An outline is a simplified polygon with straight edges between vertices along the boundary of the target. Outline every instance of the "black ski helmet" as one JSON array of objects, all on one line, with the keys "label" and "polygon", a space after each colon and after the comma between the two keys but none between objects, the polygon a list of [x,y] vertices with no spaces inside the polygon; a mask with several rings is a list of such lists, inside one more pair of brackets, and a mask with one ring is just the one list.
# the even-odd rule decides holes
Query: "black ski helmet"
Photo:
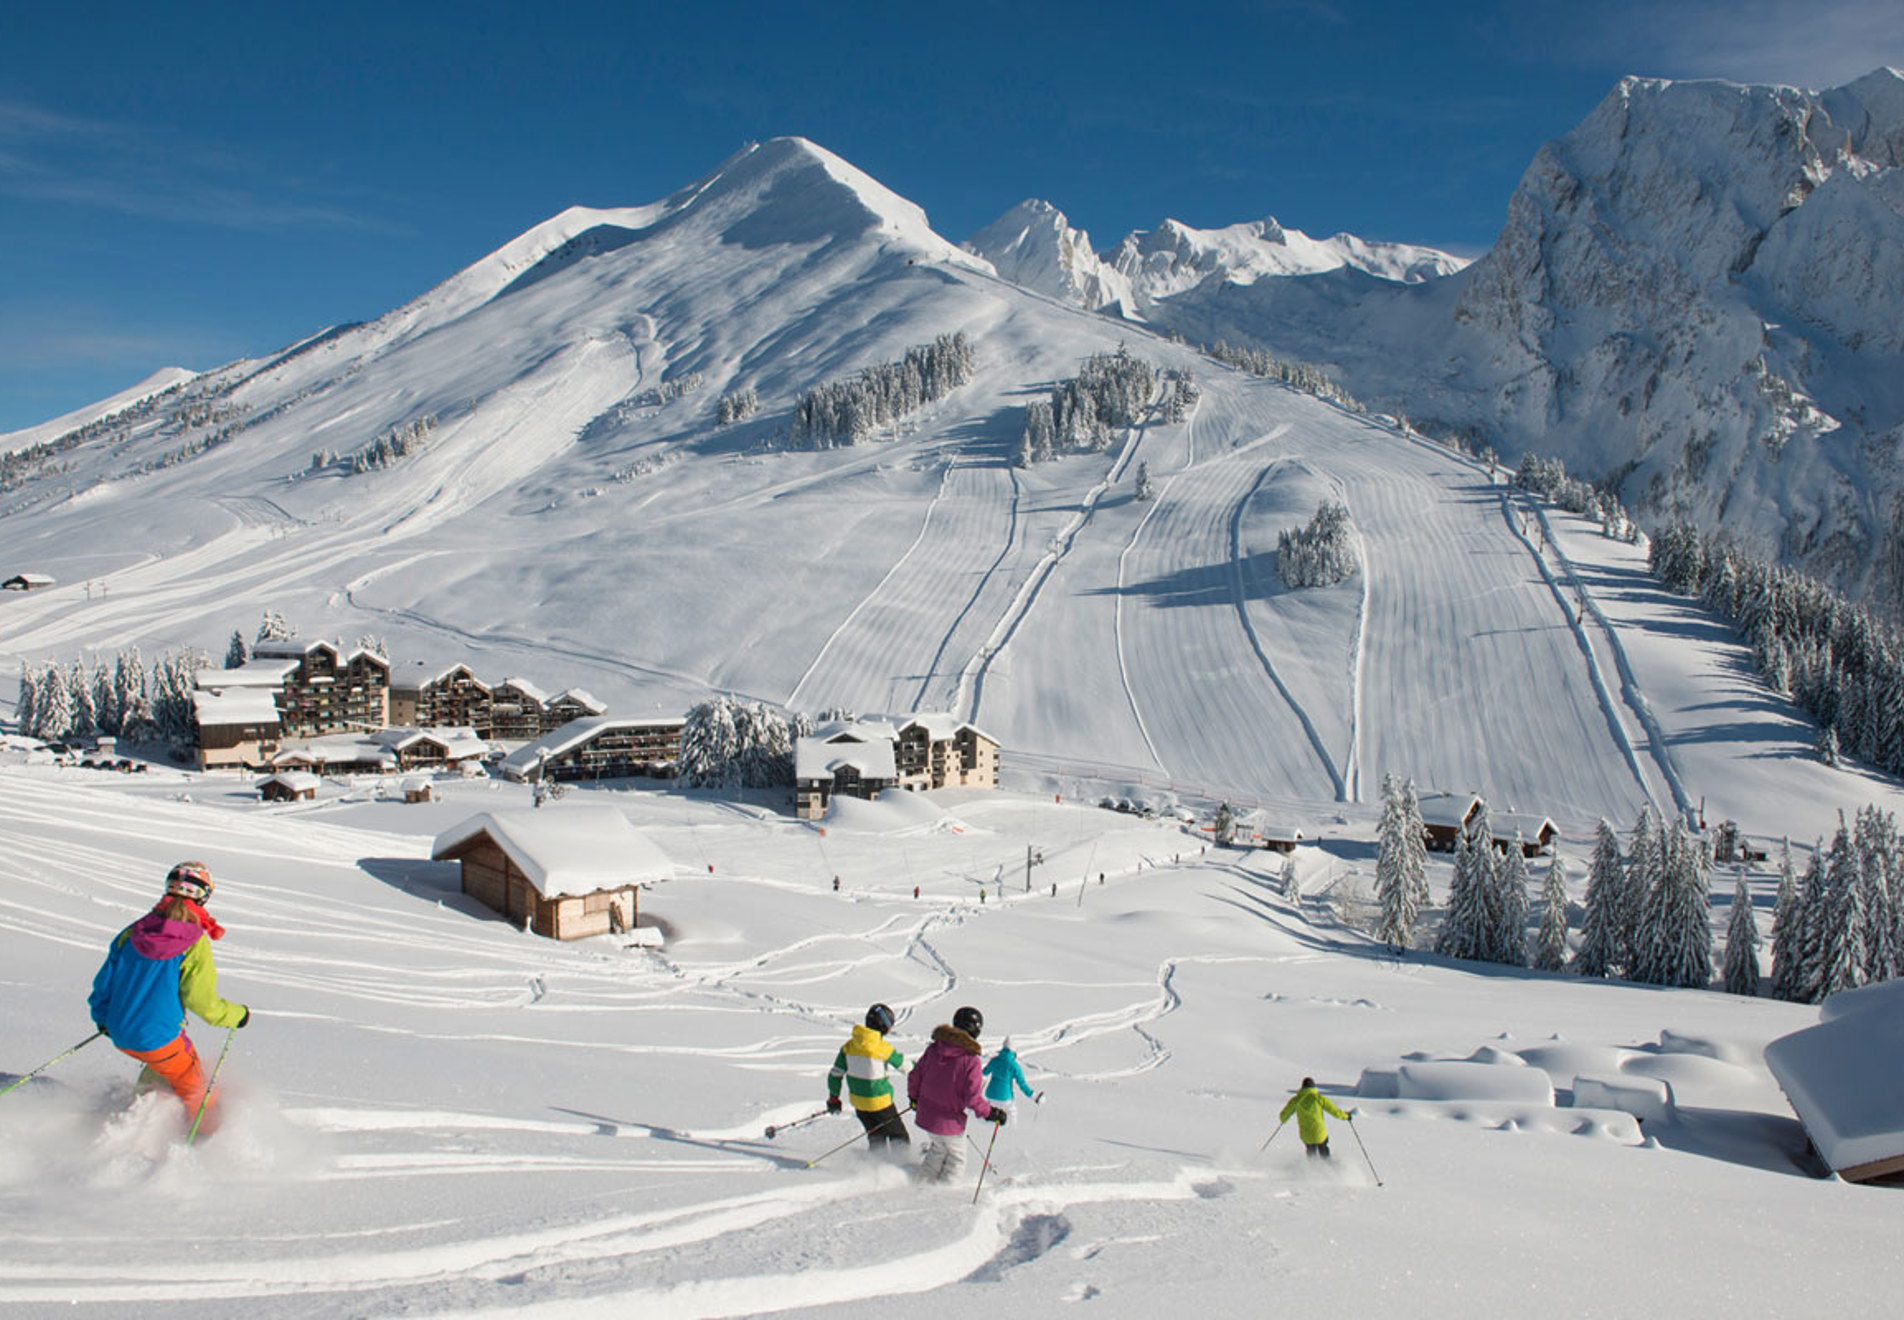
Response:
[{"label": "black ski helmet", "polygon": [[983,1026],[983,1015],[977,1008],[966,1006],[958,1009],[953,1016],[951,1025],[975,1039],[981,1034]]},{"label": "black ski helmet", "polygon": [[891,1030],[895,1021],[895,1014],[889,1006],[882,1002],[871,1005],[866,1013],[864,1022],[867,1027],[882,1034]]}]

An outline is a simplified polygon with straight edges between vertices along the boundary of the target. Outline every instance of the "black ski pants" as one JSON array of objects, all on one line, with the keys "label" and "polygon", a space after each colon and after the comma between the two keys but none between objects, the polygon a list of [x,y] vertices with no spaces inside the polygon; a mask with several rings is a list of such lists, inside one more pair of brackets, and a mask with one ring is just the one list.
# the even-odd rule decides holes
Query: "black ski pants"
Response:
[{"label": "black ski pants", "polygon": [[890,1104],[879,1110],[853,1110],[866,1132],[871,1150],[878,1152],[892,1145],[909,1145],[909,1133],[896,1107]]}]

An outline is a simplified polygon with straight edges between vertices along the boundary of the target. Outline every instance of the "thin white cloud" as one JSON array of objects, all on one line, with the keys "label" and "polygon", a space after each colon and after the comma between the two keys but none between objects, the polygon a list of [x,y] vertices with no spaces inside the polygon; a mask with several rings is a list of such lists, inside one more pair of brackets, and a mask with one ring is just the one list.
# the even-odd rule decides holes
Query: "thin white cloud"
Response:
[{"label": "thin white cloud", "polygon": [[326,199],[308,197],[241,155],[221,146],[193,143],[156,129],[71,116],[30,104],[0,101],[0,195],[31,201],[71,205],[151,219],[246,230],[310,227],[390,231],[390,223]]}]

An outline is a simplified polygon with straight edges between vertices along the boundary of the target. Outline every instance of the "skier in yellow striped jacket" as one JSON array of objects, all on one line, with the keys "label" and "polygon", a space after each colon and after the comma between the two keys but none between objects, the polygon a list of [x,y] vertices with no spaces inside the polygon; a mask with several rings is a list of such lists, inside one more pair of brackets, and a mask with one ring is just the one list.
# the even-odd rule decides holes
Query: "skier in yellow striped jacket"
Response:
[{"label": "skier in yellow striped jacket", "polygon": [[841,1087],[844,1082],[848,1100],[867,1134],[870,1150],[877,1154],[898,1154],[896,1147],[909,1146],[909,1133],[896,1107],[888,1072],[906,1072],[910,1063],[884,1039],[884,1033],[892,1029],[895,1019],[892,1008],[877,1002],[868,1009],[863,1025],[854,1027],[850,1039],[838,1053],[827,1078],[829,1114],[842,1112]]}]

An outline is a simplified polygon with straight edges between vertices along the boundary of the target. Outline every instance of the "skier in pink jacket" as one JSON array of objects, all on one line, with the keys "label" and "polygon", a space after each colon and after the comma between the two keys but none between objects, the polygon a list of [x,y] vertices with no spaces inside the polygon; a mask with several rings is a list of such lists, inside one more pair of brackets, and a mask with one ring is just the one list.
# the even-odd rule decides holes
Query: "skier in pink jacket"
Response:
[{"label": "skier in pink jacket", "polygon": [[940,1025],[932,1032],[932,1041],[907,1078],[908,1096],[915,1108],[917,1127],[929,1134],[918,1176],[923,1181],[948,1181],[956,1177],[963,1166],[966,1111],[1003,1126],[1007,1112],[985,1100],[978,1037],[982,1030],[983,1016],[975,1007],[960,1007],[949,1025]]}]

